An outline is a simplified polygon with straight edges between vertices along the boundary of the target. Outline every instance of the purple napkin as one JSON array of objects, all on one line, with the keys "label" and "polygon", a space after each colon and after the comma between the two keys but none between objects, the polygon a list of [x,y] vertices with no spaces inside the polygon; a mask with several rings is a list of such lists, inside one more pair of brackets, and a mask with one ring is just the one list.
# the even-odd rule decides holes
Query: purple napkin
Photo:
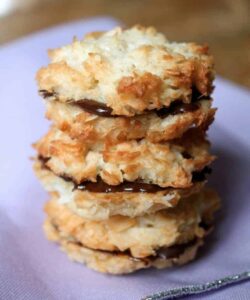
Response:
[{"label": "purple napkin", "polygon": [[[209,132],[213,147],[213,151],[219,158],[214,164],[210,182],[219,192],[223,202],[214,233],[209,237],[197,260],[185,266],[166,270],[146,270],[124,276],[112,276],[97,273],[81,265],[69,261],[65,254],[60,251],[59,247],[47,241],[42,233],[43,213],[43,206],[48,197],[32,172],[32,163],[29,159],[34,153],[30,145],[45,133],[49,124],[44,118],[44,106],[37,94],[37,89],[34,77],[38,68],[47,64],[46,49],[69,43],[74,35],[81,37],[88,31],[113,28],[117,23],[114,19],[96,18],[56,27],[25,38],[0,48],[0,98],[1,104],[0,129],[1,133],[0,166],[0,299],[82,299],[135,300],[165,290],[199,283],[203,283],[250,269],[250,96],[249,92],[221,79],[216,80],[215,105],[219,108],[216,119]],[[232,299],[237,300],[250,299],[250,282],[248,281],[213,292],[191,297],[194,299]]]}]

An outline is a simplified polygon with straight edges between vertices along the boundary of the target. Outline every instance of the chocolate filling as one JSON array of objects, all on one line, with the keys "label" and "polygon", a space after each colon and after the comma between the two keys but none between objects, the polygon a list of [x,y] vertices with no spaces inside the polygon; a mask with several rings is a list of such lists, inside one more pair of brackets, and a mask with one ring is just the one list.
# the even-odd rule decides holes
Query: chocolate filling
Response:
[{"label": "chocolate filling", "polygon": [[[80,183],[76,183],[73,178],[67,175],[63,174],[58,176],[68,182],[72,182],[74,185],[74,190],[87,191],[97,193],[110,193],[123,192],[140,193],[138,192],[145,193],[153,193],[170,190],[172,188],[167,188],[161,187],[155,184],[151,184],[145,183],[139,180],[132,182],[125,181],[121,184],[112,186],[105,183],[99,176],[96,182],[84,181]],[[193,172],[193,176],[192,181],[195,182],[200,182],[206,180],[206,174],[211,172],[211,168],[206,167],[202,170]],[[50,158],[45,158],[39,155],[38,158],[42,163],[42,167],[47,169],[53,172],[46,164]]]},{"label": "chocolate filling", "polygon": [[209,99],[210,97],[207,95],[201,94],[201,93],[194,85],[192,88],[191,102],[195,102],[201,100]]},{"label": "chocolate filling", "polygon": [[75,189],[82,190],[86,190],[91,192],[102,193],[112,193],[121,192],[148,193],[154,193],[165,190],[167,189],[154,184],[149,184],[142,182],[138,180],[133,182],[130,182],[126,181],[120,184],[115,186],[109,185],[102,180],[102,179],[98,177],[96,182],[85,181],[79,184],[74,183],[75,187]]},{"label": "chocolate filling", "polygon": [[[133,182],[125,181],[121,184],[112,186],[105,183],[99,176],[96,182],[87,181],[81,182],[83,183],[78,184],[71,178],[69,176],[61,175],[60,177],[67,181],[71,181],[74,185],[74,189],[98,193],[108,193],[125,192],[140,193],[138,192],[145,193],[154,193],[169,190],[169,188],[163,187],[157,186],[159,185],[153,184],[145,183],[139,180]],[[198,172],[193,172],[193,176],[192,181],[195,182],[201,182],[205,180],[207,173],[211,173],[211,168],[205,167],[202,171]]]},{"label": "chocolate filling", "polygon": [[104,104],[93,100],[83,99],[85,100],[80,100],[72,104],[79,107],[85,111],[89,113],[103,117],[117,117],[116,115],[112,115],[112,108],[111,108]]},{"label": "chocolate filling", "polygon": [[198,103],[182,103],[182,102],[178,100],[173,102],[172,102],[170,106],[169,107],[165,107],[159,110],[156,110],[157,117],[164,118],[170,115],[174,115],[181,114],[189,112],[192,112],[196,110],[200,107]]},{"label": "chocolate filling", "polygon": [[[158,110],[153,110],[157,115],[158,117],[163,118],[168,117],[166,116],[180,114],[188,112],[192,112],[196,110],[200,107],[198,103],[183,103],[179,100],[175,100],[177,101],[172,102],[170,106],[169,107],[165,107]],[[102,103],[93,100],[89,100],[85,99],[87,100],[80,100],[72,104],[79,107],[85,111],[89,113],[104,117],[120,117],[117,115],[112,115],[112,109],[106,105]],[[150,111],[145,111],[148,112]]]},{"label": "chocolate filling", "polygon": [[[180,100],[177,100],[171,103],[169,107],[164,107],[158,110],[153,110],[160,118],[164,118],[170,115],[182,114],[188,112],[192,112],[196,110],[200,107],[197,102],[203,99],[209,99],[209,96],[205,96],[200,93],[196,88],[192,88],[192,98],[191,103],[184,103]],[[119,117],[119,115],[112,115],[112,109],[105,104],[94,100],[88,99],[83,99],[81,100],[75,101],[70,102],[71,104],[79,107],[85,111],[89,113],[103,117],[111,118],[115,117]],[[44,90],[40,90],[39,93],[45,98],[47,98],[58,95],[54,92],[51,92]],[[146,113],[150,111],[145,111]]]},{"label": "chocolate filling", "polygon": [[159,248],[156,252],[156,256],[154,256],[152,257],[164,259],[177,258],[184,253],[186,249],[195,245],[197,241],[197,239],[195,239],[187,243],[183,244],[174,245],[169,247],[163,247]]},{"label": "chocolate filling", "polygon": [[[146,264],[150,263],[150,261],[153,261],[157,259],[162,259],[164,260],[178,258],[189,248],[194,246],[197,242],[197,238],[193,239],[193,240],[183,244],[179,244],[167,247],[162,247],[158,249],[155,251],[155,255],[151,255],[146,257],[140,258],[132,256],[132,255],[129,250],[123,251],[113,251],[103,250],[97,249],[96,251],[113,255],[125,255],[129,256],[129,258],[135,261],[142,261]],[[74,244],[78,245],[78,246],[87,248],[91,250],[95,250],[93,249],[88,247],[78,241],[75,241]]]},{"label": "chocolate filling", "polygon": [[50,157],[45,157],[41,155],[38,155],[38,159],[42,164],[43,168],[48,168],[46,165],[46,164],[50,159]]},{"label": "chocolate filling", "polygon": [[191,154],[186,151],[183,151],[182,154],[183,158],[188,159],[189,159],[193,158]]},{"label": "chocolate filling", "polygon": [[211,174],[212,173],[212,169],[210,167],[206,166],[202,171],[194,171],[192,174],[192,178],[193,182],[201,182],[205,180],[206,180],[206,176],[207,174]]},{"label": "chocolate filling", "polygon": [[56,96],[56,93],[54,92],[50,92],[46,90],[39,90],[39,94],[44,98],[46,99],[47,98],[54,96]]}]

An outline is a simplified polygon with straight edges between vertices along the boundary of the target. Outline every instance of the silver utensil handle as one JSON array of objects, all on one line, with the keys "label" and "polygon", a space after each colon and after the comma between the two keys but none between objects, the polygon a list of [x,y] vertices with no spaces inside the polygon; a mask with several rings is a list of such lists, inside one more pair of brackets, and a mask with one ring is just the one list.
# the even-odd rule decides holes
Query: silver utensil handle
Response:
[{"label": "silver utensil handle", "polygon": [[199,294],[219,289],[226,286],[250,279],[250,271],[247,271],[242,273],[234,275],[229,276],[209,282],[202,284],[200,284],[190,285],[178,288],[171,289],[148,296],[147,295],[144,299],[143,297],[142,300],[163,300],[176,299],[180,297],[191,295]]}]

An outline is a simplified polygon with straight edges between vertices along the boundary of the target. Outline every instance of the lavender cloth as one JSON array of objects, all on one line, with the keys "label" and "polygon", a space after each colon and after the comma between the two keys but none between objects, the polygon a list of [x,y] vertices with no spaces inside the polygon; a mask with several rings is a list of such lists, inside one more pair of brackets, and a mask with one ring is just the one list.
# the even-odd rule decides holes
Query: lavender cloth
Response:
[{"label": "lavender cloth", "polygon": [[[0,48],[0,98],[1,104],[0,129],[1,133],[0,166],[0,299],[49,299],[78,299],[113,300],[138,299],[159,291],[190,284],[201,283],[250,269],[250,117],[250,93],[219,78],[216,83],[215,104],[219,109],[216,120],[209,132],[213,145],[213,151],[220,157],[214,165],[214,170],[210,179],[211,185],[217,188],[223,200],[223,206],[218,218],[217,228],[211,237],[209,237],[197,260],[185,266],[168,270],[146,270],[125,276],[110,276],[97,273],[79,264],[70,262],[64,253],[60,252],[58,247],[45,239],[42,231],[43,215],[42,208],[48,197],[34,176],[28,159],[33,153],[30,144],[38,139],[47,129],[49,124],[44,118],[44,107],[37,94],[34,78],[36,70],[47,63],[46,49],[54,47],[70,42],[73,35],[80,37],[88,30],[108,29],[117,23],[113,19],[100,18],[86,21],[73,23],[36,34]],[[213,293],[190,297],[194,299],[232,299],[237,300],[250,299],[250,285],[249,281]]]}]

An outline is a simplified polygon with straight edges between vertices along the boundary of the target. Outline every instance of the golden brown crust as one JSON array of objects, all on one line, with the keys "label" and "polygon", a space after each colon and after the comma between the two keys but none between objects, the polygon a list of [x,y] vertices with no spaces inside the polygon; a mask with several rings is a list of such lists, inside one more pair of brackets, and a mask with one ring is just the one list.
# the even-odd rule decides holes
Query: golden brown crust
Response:
[{"label": "golden brown crust", "polygon": [[40,162],[36,161],[34,165],[34,171],[44,187],[49,193],[58,195],[60,203],[65,204],[76,214],[90,220],[105,220],[115,215],[120,215],[132,217],[141,216],[148,213],[153,213],[163,209],[176,206],[181,198],[186,198],[195,193],[199,192],[203,186],[205,182],[196,182],[191,188],[183,189],[168,189],[155,193],[134,193],[130,192],[104,193],[95,193],[74,189],[74,185],[53,174],[51,171],[42,167]]},{"label": "golden brown crust", "polygon": [[212,90],[212,82],[214,77],[213,58],[209,55],[207,46],[202,46],[191,43],[171,43],[161,34],[152,28],[137,27],[125,30],[117,28],[109,32],[98,35],[89,35],[82,41],[74,40],[72,44],[61,48],[50,51],[51,63],[46,67],[40,69],[37,75],[39,89],[55,94],[50,96],[51,101],[58,99],[63,102],[69,102],[84,99],[90,99],[103,103],[112,108],[114,114],[130,116],[140,114],[144,111],[169,106],[172,101],[179,99],[185,102],[191,102],[193,88],[197,89],[201,95],[209,95]]},{"label": "golden brown crust", "polygon": [[199,109],[193,111],[182,113],[175,115],[170,115],[164,118],[160,118],[155,112],[151,112],[131,118],[124,117],[108,118],[87,113],[75,105],[65,104],[58,101],[46,101],[46,106],[47,110],[46,114],[47,118],[53,121],[56,127],[68,134],[74,139],[76,139],[86,143],[95,143],[98,141],[102,141],[107,140],[111,143],[116,143],[128,140],[145,138],[151,142],[155,143],[181,137],[183,133],[187,131],[191,127],[198,127],[204,130],[206,130],[213,119],[215,113],[215,109],[211,108],[211,100],[203,100],[199,102]]},{"label": "golden brown crust", "polygon": [[[90,146],[78,140],[72,140],[64,133],[53,127],[47,135],[38,142],[35,146],[39,154],[44,157],[50,158],[46,164],[55,174],[68,176],[78,183],[88,180],[95,182],[99,176],[105,182],[110,185],[117,185],[125,181],[135,181],[138,179],[142,180],[146,183],[153,183],[162,187],[167,187],[184,188],[192,186],[192,172],[201,170],[214,160],[214,156],[210,155],[208,151],[209,145],[202,134],[192,129],[184,135],[181,140],[175,140],[170,143],[154,144],[146,140],[134,141],[129,141],[117,144],[101,143],[95,144]],[[182,154],[188,153],[188,157]]]},{"label": "golden brown crust", "polygon": [[[119,28],[106,32],[94,32],[87,35],[80,42],[75,37],[72,44],[49,51],[50,64],[40,69],[36,75],[41,95],[46,99],[47,117],[52,120],[53,125],[49,132],[34,145],[38,153],[34,166],[35,172],[46,190],[50,193],[51,199],[45,206],[47,217],[44,228],[48,238],[59,243],[71,258],[101,272],[116,274],[128,273],[139,269],[151,267],[161,268],[185,263],[193,259],[207,232],[206,226],[212,223],[215,211],[219,208],[219,198],[213,190],[204,189],[206,167],[216,158],[209,153],[209,143],[206,139],[206,131],[213,120],[216,109],[211,108],[214,73],[213,60],[206,47],[191,43],[180,43],[170,42],[152,27],[147,28],[136,26],[126,30]],[[163,257],[161,251],[172,248],[176,252]],[[101,187],[106,187],[106,194]]]},{"label": "golden brown crust", "polygon": [[100,221],[91,221],[83,218],[75,214],[68,208],[64,205],[58,203],[58,197],[54,196],[45,206],[45,211],[48,217],[58,230],[89,248],[108,251],[129,251],[133,257],[147,257],[152,255],[156,255],[156,250],[162,247],[168,247],[177,244],[182,244],[204,236],[205,232],[203,228],[199,225],[201,220],[204,220],[204,212],[208,215],[212,217],[219,204],[218,196],[213,192],[204,190],[200,193],[192,196],[188,199],[180,202],[175,208],[171,208],[152,214],[148,214],[140,217],[132,218],[121,216],[114,216],[106,220]]},{"label": "golden brown crust", "polygon": [[143,259],[135,259],[130,256],[123,253],[117,254],[90,249],[85,247],[63,233],[58,231],[51,223],[48,219],[44,225],[44,230],[46,235],[48,239],[58,243],[61,245],[62,250],[66,252],[70,259],[77,262],[85,264],[86,266],[99,272],[113,274],[124,274],[133,272],[137,270],[152,267],[158,268],[158,269],[170,267],[176,265],[182,265],[194,259],[196,255],[197,250],[203,243],[203,239],[197,239],[196,243],[186,249],[184,253],[177,258],[172,258],[166,259],[162,258],[142,260]]},{"label": "golden brown crust", "polygon": [[137,99],[137,105],[140,111],[143,111],[148,108],[153,107],[159,107],[159,99],[162,92],[163,86],[163,80],[159,77],[148,72],[147,72],[140,76],[136,73],[132,76],[126,76],[121,79],[118,83],[117,92],[120,96],[122,100],[127,102],[131,99]]}]

